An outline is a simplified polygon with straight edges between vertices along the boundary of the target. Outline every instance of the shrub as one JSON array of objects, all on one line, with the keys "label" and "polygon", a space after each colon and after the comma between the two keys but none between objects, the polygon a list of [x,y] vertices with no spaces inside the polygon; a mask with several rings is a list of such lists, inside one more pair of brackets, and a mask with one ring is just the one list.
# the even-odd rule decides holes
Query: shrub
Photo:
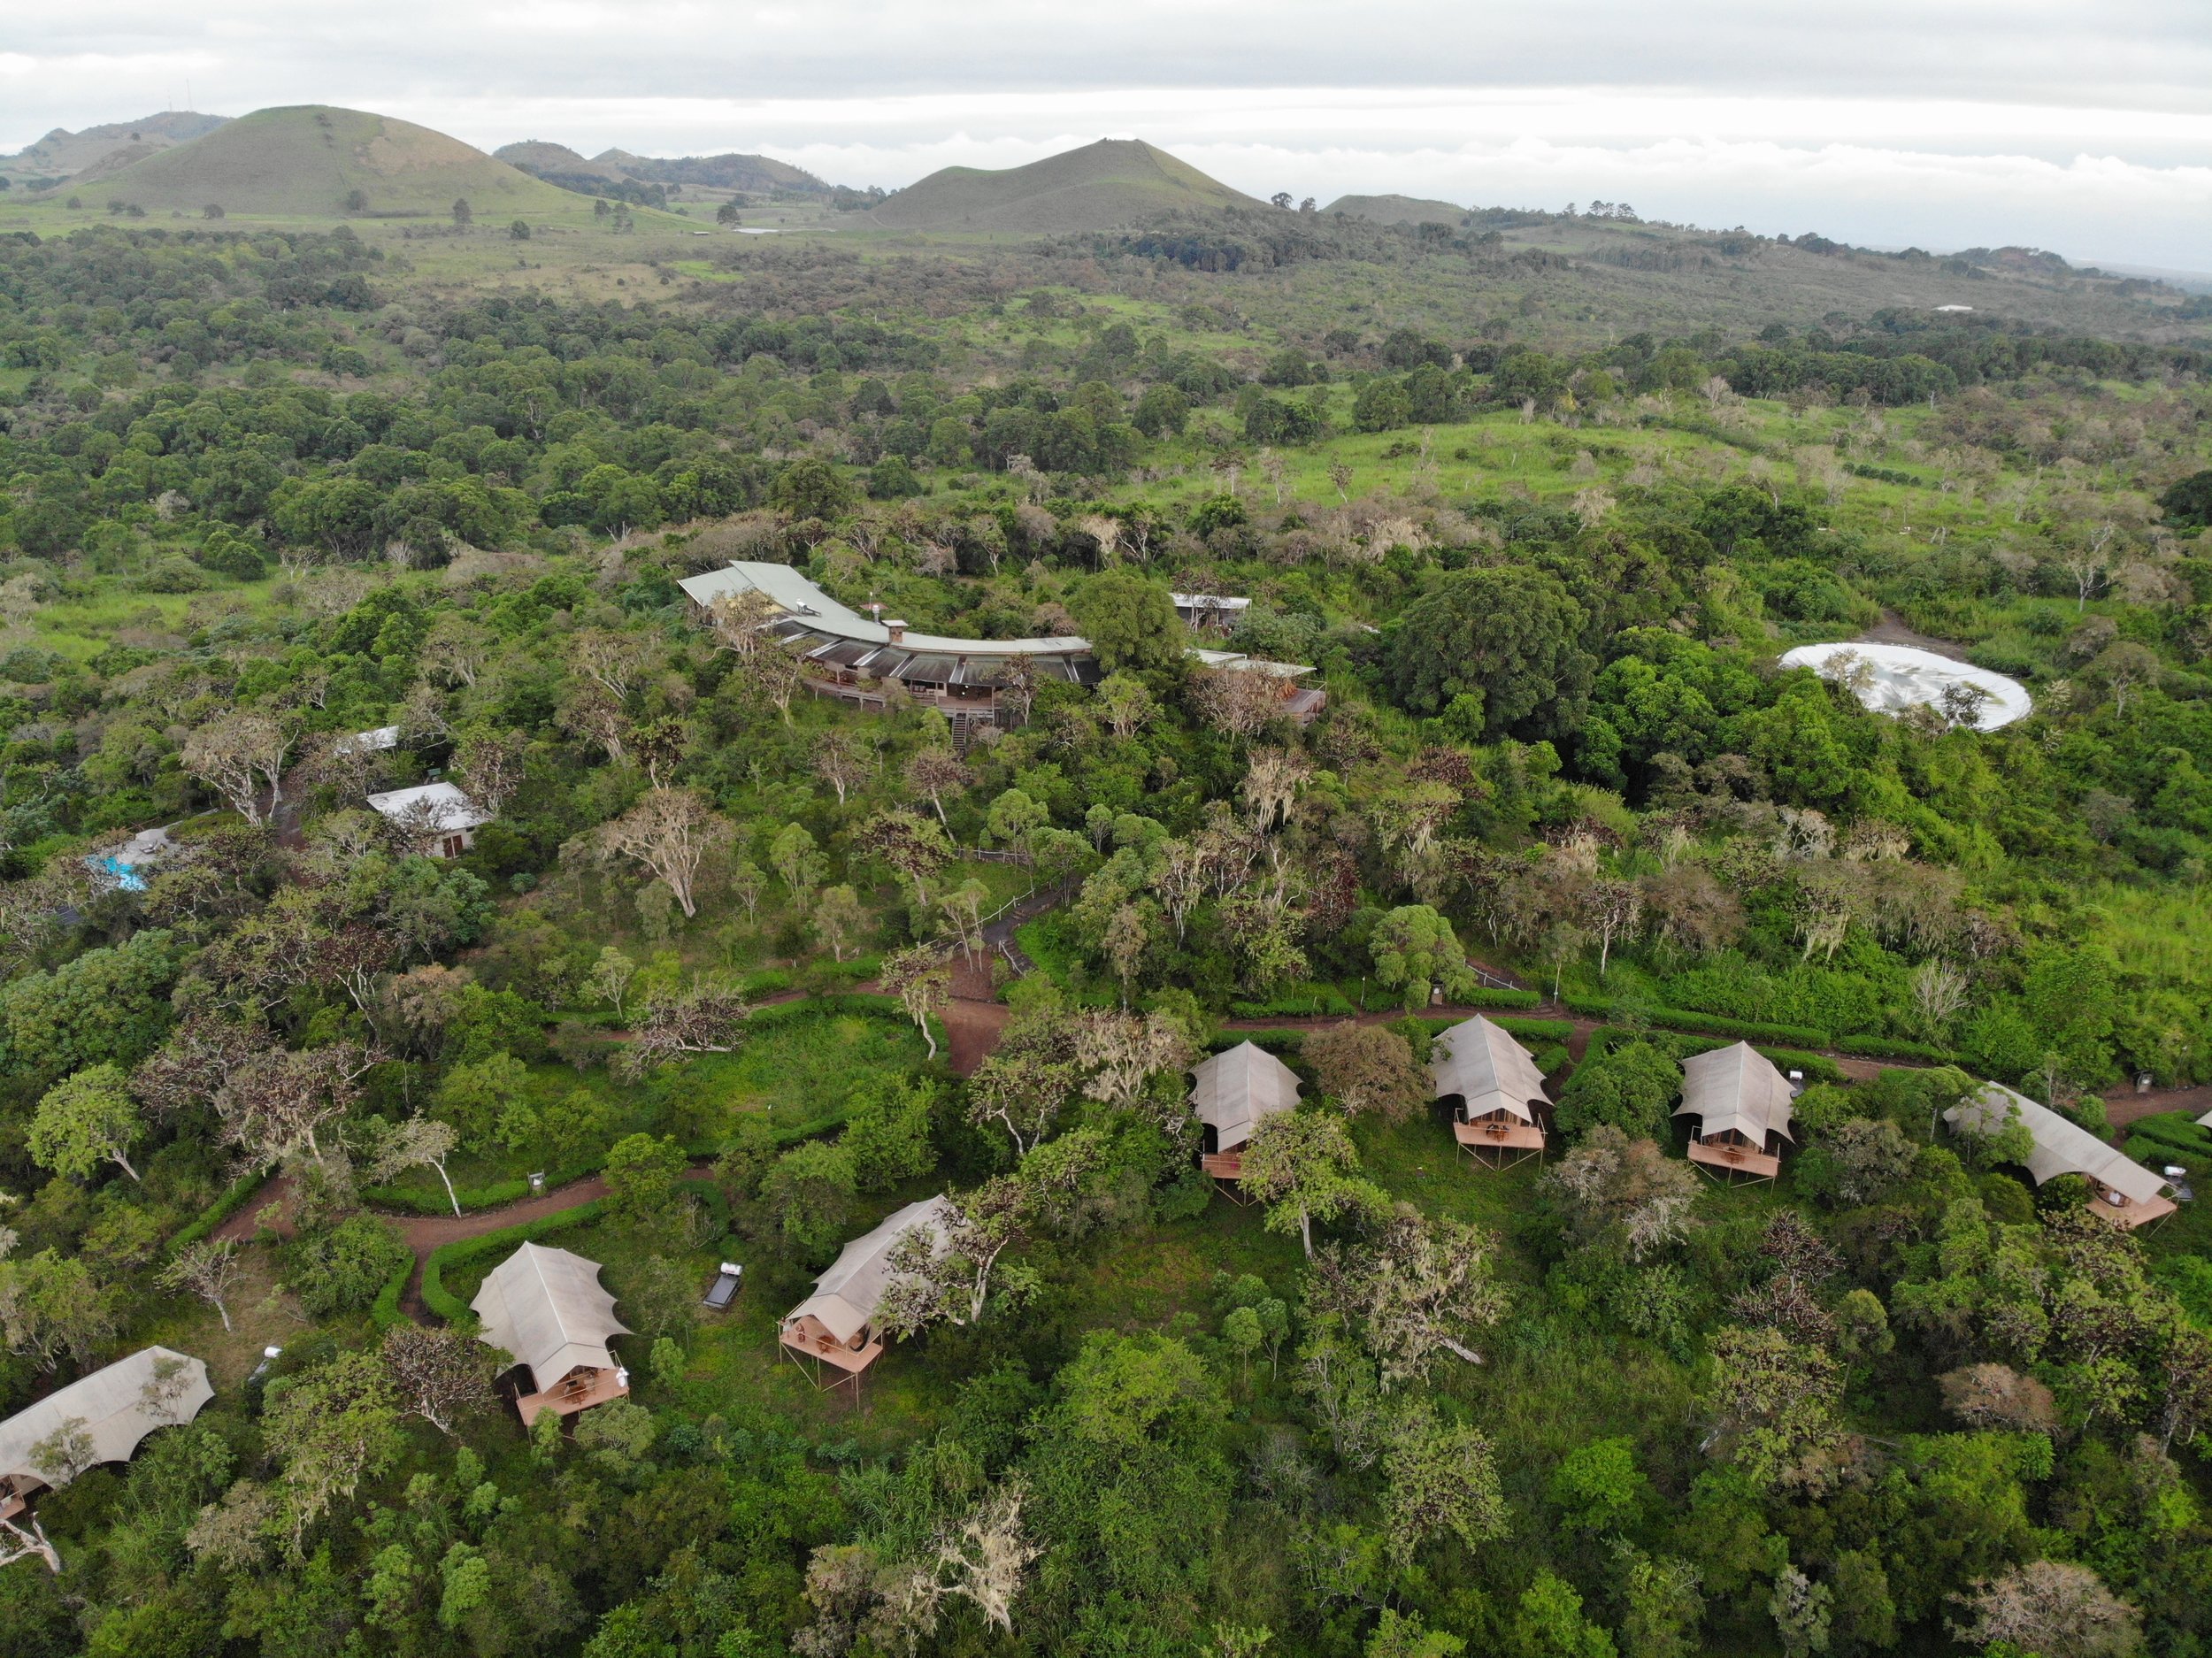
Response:
[{"label": "shrub", "polygon": [[307,1312],[318,1317],[366,1309],[375,1303],[388,1279],[412,1263],[412,1253],[394,1226],[373,1216],[363,1214],[349,1217],[326,1233],[301,1240],[291,1247],[288,1283]]},{"label": "shrub", "polygon": [[1569,1140],[1578,1140],[1593,1128],[1604,1124],[1617,1128],[1632,1138],[1662,1139],[1668,1128],[1668,1109],[1679,1088],[1680,1074],[1675,1059],[1655,1043],[1632,1040],[1612,1048],[1579,1067],[1563,1087],[1556,1115],[1559,1130]]}]

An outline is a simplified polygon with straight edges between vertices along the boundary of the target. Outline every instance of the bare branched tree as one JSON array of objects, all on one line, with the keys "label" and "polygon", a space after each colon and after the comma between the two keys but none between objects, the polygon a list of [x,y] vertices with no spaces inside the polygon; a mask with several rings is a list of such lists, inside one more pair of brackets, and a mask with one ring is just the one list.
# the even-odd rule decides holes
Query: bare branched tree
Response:
[{"label": "bare branched tree", "polygon": [[[292,743],[275,719],[258,712],[234,710],[209,722],[186,737],[180,756],[186,771],[214,790],[248,821],[257,825],[275,812],[280,800],[282,771]],[[265,787],[269,796],[265,813],[260,801]]]},{"label": "bare branched tree", "polygon": [[631,859],[668,887],[687,918],[697,915],[695,886],[701,864],[709,852],[729,841],[733,828],[701,794],[689,787],[653,790],[628,811],[600,829],[602,848]]}]

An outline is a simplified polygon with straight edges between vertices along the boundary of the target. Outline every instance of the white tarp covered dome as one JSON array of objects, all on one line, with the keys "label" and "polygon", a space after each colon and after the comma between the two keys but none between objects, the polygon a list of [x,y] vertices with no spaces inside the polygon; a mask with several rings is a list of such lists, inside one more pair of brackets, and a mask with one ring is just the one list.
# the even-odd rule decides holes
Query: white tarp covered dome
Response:
[{"label": "white tarp covered dome", "polygon": [[1969,685],[1985,694],[1975,727],[1988,732],[2024,718],[2033,707],[2027,690],[2013,679],[1915,647],[1869,641],[1839,641],[1796,647],[1781,656],[1780,664],[1786,668],[1810,668],[1830,679],[1841,677],[1849,663],[1835,659],[1854,655],[1864,671],[1855,675],[1855,689],[1863,705],[1873,711],[1894,716],[1914,706],[1939,706],[1947,688]]}]

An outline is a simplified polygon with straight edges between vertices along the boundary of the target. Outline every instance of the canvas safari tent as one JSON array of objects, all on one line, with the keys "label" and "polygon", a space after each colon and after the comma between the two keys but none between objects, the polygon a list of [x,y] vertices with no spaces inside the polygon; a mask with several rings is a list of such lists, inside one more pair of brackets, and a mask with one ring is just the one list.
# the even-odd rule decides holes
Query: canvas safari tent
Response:
[{"label": "canvas safari tent", "polygon": [[530,1391],[514,1393],[514,1403],[526,1427],[545,1409],[567,1416],[628,1393],[628,1374],[612,1355],[608,1344],[613,1336],[631,1332],[615,1316],[616,1298],[599,1283],[600,1264],[565,1250],[526,1242],[487,1277],[471,1305],[480,1321],[480,1339],[510,1354],[531,1375]]},{"label": "canvas safari tent", "polygon": [[1454,1128],[1455,1141],[1482,1161],[1494,1160],[1502,1166],[1544,1150],[1547,1134],[1538,1113],[1548,1104],[1542,1076],[1530,1053],[1497,1025],[1479,1014],[1438,1034],[1434,1040],[1429,1070],[1435,1098],[1458,1101]]},{"label": "canvas safari tent", "polygon": [[24,1509],[27,1497],[41,1487],[60,1487],[98,1463],[128,1461],[144,1438],[159,1427],[188,1424],[214,1395],[204,1362],[162,1347],[150,1347],[92,1373],[35,1402],[0,1424],[0,1519],[11,1518]]},{"label": "canvas safari tent", "polygon": [[1241,1174],[1241,1151],[1259,1123],[1269,1116],[1296,1109],[1302,1086],[1296,1075],[1279,1060],[1248,1040],[1200,1062],[1193,1070],[1192,1106],[1204,1131],[1201,1163],[1205,1171],[1219,1179],[1233,1181]]},{"label": "canvas safari tent", "polygon": [[818,1278],[811,1294],[785,1316],[778,1338],[788,1353],[813,1361],[818,1379],[825,1368],[834,1372],[829,1386],[857,1381],[883,1351],[883,1339],[874,1327],[877,1314],[893,1276],[888,1259],[902,1238],[918,1228],[928,1232],[933,1255],[941,1255],[949,1243],[950,1198],[943,1194],[902,1207],[865,1234],[847,1243],[832,1266]]},{"label": "canvas safari tent", "polygon": [[2165,1194],[2166,1178],[2136,1163],[2055,1111],[1993,1081],[1944,1112],[1945,1120],[1955,1129],[1986,1134],[2003,1127],[2008,1117],[2016,1116],[2034,1142],[2025,1164],[2038,1186],[2062,1174],[2080,1174],[2090,1183],[2092,1210],[2129,1230],[2171,1214],[2178,1205]]},{"label": "canvas safari tent", "polygon": [[1672,1115],[1699,1119],[1687,1151],[1692,1161],[1731,1176],[1740,1173],[1767,1179],[1779,1175],[1781,1147],[1792,1140],[1793,1088],[1786,1078],[1747,1044],[1741,1041],[1684,1060],[1684,1099]]}]

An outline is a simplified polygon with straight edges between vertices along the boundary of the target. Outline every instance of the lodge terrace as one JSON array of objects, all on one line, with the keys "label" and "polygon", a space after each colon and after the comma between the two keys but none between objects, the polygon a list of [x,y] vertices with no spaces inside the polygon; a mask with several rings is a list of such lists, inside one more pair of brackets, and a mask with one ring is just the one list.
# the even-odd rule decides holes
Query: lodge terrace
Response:
[{"label": "lodge terrace", "polygon": [[[798,654],[808,688],[869,710],[885,707],[884,684],[898,684],[910,698],[945,712],[964,748],[974,727],[1017,725],[1028,699],[1002,694],[1053,680],[1094,687],[1105,677],[1088,641],[1076,635],[988,641],[912,633],[902,620],[866,618],[828,595],[801,572],[788,565],[743,561],[680,581],[681,589],[704,610],[748,593],[757,593],[772,608],[760,627]],[[1309,666],[1268,661],[1239,652],[1192,648],[1190,656],[1204,666],[1230,672],[1262,673],[1280,682],[1285,713],[1304,725],[1325,707],[1326,693],[1295,683],[1313,671]]]}]

